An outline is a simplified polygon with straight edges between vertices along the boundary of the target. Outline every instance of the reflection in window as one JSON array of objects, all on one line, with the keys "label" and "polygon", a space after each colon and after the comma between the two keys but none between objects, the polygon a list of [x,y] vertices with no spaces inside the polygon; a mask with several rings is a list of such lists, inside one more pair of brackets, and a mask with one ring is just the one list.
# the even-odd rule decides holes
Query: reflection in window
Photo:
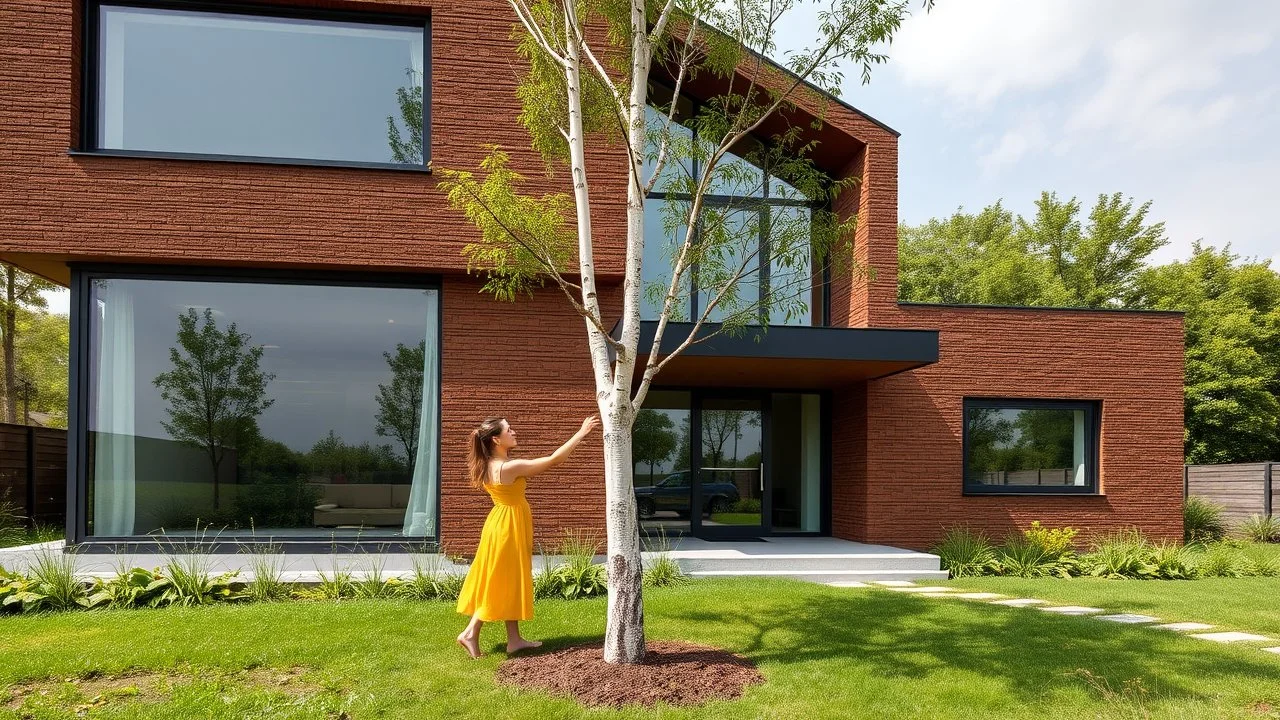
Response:
[{"label": "reflection in window", "polygon": [[1093,404],[1052,401],[984,401],[966,400],[965,421],[966,456],[965,461],[965,485],[970,491],[1035,491],[1047,489],[1086,491],[1095,485],[1096,467],[1092,458],[1096,432],[1095,410]]},{"label": "reflection in window", "polygon": [[433,536],[436,524],[438,381],[437,294],[435,290],[113,278],[92,280],[89,307],[90,345],[89,459],[90,535],[127,537],[163,529],[171,534],[210,525],[232,535],[266,531],[286,535],[367,534]]},{"label": "reflection in window", "polygon": [[97,149],[106,149],[414,165],[424,165],[423,131],[424,25],[402,26],[104,5],[99,8],[100,37],[97,59]]},{"label": "reflection in window", "polygon": [[635,493],[642,530],[647,533],[688,532],[692,499],[691,490],[691,409],[689,392],[651,391],[645,401],[645,407],[638,412],[633,428],[632,447]]}]

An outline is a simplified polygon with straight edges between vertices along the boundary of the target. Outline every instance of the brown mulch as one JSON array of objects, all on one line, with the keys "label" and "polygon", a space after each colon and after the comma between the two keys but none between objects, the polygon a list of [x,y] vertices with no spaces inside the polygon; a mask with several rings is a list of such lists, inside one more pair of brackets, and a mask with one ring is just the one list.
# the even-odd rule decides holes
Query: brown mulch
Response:
[{"label": "brown mulch", "polygon": [[534,689],[571,697],[586,706],[618,707],[635,704],[649,706],[663,703],[675,706],[699,705],[714,699],[733,699],[742,695],[747,686],[761,683],[765,680],[750,660],[720,649],[683,642],[661,641],[648,643],[645,661],[640,665],[608,664],[603,661],[603,643],[573,646],[556,651],[511,658],[498,667],[498,682],[526,689]]}]

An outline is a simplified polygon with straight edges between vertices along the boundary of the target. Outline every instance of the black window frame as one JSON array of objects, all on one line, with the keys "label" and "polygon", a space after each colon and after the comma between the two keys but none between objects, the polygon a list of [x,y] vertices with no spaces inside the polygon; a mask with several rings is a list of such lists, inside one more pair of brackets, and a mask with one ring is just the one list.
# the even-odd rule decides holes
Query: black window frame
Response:
[{"label": "black window frame", "polygon": [[[1100,455],[1102,403],[1098,400],[967,397],[963,399],[962,420],[962,448],[961,471],[962,494],[966,496],[1068,495],[1073,496],[1101,496],[1100,469]],[[1010,486],[977,484],[969,482],[969,411],[977,408],[1016,409],[1084,410],[1085,414],[1085,484],[1080,486],[1056,485],[1045,486],[1023,485]]]},{"label": "black window frame", "polygon": [[[709,193],[703,196],[704,206],[760,211],[763,219],[758,230],[758,243],[762,246],[767,243],[772,208],[808,208],[812,212],[816,210],[832,211],[831,201],[807,201],[770,197],[770,181],[775,178],[787,183],[786,178],[776,175],[767,167],[760,167],[763,185],[760,196],[731,196]],[[792,327],[830,327],[830,262],[823,263],[820,295],[822,307],[816,314],[813,307],[809,307],[812,320],[808,325],[792,325]],[[672,122],[687,126],[693,136],[697,138],[697,130],[685,124],[690,119],[696,117],[705,103],[693,97],[682,96],[669,102],[687,101],[691,108],[686,118],[678,111]],[[691,321],[699,315],[700,290],[697,280],[697,267],[696,262],[690,270],[689,312]],[[646,194],[646,200],[663,201],[667,200],[692,201],[692,195],[654,190]],[[761,292],[769,288],[770,263],[761,263],[756,274]],[[758,326],[787,327],[769,323],[767,308],[761,308]],[[699,160],[694,158],[690,160],[693,177],[699,177],[701,170]],[[653,85],[661,88],[669,96],[674,90],[656,81]],[[771,145],[765,140],[752,134],[751,140],[765,146]],[[695,227],[695,238],[701,231]]]},{"label": "black window frame", "polygon": [[[191,543],[210,553],[237,553],[247,547],[271,545],[286,553],[355,552],[372,546],[383,552],[414,552],[439,546],[441,531],[442,493],[437,485],[435,538],[341,537],[329,532],[272,538],[268,532],[256,537],[216,538],[212,540],[160,539],[147,534],[116,537],[89,535],[87,526],[89,481],[88,440],[91,394],[90,372],[92,364],[90,314],[92,281],[117,279],[132,280],[204,282],[432,290],[437,292],[436,340],[440,355],[437,365],[437,382],[443,395],[445,293],[441,275],[385,272],[352,272],[281,269],[101,263],[70,263],[70,312],[66,539],[69,545],[90,553],[161,552],[170,546]],[[436,433],[442,433],[443,401],[437,403]],[[442,449],[437,439],[436,468],[440,467]]]},{"label": "black window frame", "polygon": [[[237,2],[219,3],[202,0],[82,0],[80,114],[76,145],[68,154],[75,156],[157,159],[383,170],[431,174],[431,112],[432,25],[430,12],[421,15],[346,11],[321,8],[272,5],[257,5]],[[423,33],[423,160],[419,166],[406,164],[245,155],[111,149],[98,147],[96,130],[99,116],[99,89],[98,85],[100,14],[102,6],[244,15],[274,18],[327,21],[421,28]]]}]

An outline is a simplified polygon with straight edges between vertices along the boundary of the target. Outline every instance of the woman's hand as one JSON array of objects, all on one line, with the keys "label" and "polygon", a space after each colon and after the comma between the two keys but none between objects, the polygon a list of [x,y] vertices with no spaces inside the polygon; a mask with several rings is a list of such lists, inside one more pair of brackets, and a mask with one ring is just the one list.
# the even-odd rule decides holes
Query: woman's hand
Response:
[{"label": "woman's hand", "polygon": [[592,432],[599,426],[600,422],[598,416],[592,415],[583,420],[580,430],[578,434],[584,437]]}]

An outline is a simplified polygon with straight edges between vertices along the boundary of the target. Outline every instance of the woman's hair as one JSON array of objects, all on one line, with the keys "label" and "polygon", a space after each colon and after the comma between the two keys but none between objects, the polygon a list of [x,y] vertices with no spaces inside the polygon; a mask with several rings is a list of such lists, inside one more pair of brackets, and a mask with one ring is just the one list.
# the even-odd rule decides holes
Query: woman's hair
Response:
[{"label": "woman's hair", "polygon": [[493,455],[493,445],[491,440],[503,431],[504,417],[490,417],[471,432],[471,441],[468,452],[468,466],[472,485],[477,489],[482,489],[486,482],[488,474],[488,464]]}]

